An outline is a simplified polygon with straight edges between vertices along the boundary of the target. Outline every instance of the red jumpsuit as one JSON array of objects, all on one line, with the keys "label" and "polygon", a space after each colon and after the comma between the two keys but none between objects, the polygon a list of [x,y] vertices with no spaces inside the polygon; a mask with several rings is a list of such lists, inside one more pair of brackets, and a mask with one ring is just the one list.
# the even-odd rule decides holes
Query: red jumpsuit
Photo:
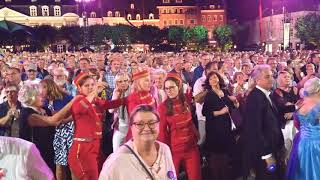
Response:
[{"label": "red jumpsuit", "polygon": [[201,179],[200,156],[199,150],[197,144],[198,132],[192,120],[190,109],[184,112],[181,103],[177,100],[173,100],[173,115],[171,116],[167,115],[167,108],[165,102],[161,103],[158,109],[160,117],[160,127],[159,140],[169,145],[172,152],[173,161],[178,175],[180,168],[181,164],[185,167],[189,180],[197,180]]},{"label": "red jumpsuit", "polygon": [[71,170],[74,175],[79,179],[88,180],[97,180],[104,161],[105,160],[101,151],[100,145],[102,136],[102,122],[104,119],[105,109],[111,109],[116,108],[125,103],[124,99],[109,101],[95,98],[91,104],[84,96],[75,100],[71,108],[72,115],[74,122],[75,126],[75,130],[74,134],[73,143],[69,152],[68,158],[68,162]]},{"label": "red jumpsuit", "polygon": [[[156,109],[156,102],[154,98],[152,96],[150,92],[144,91],[140,91],[142,92],[134,92],[128,96],[127,105],[129,116],[135,108],[140,105],[145,104],[154,106]],[[126,138],[126,140],[130,140],[132,137],[131,129],[129,128]]]}]

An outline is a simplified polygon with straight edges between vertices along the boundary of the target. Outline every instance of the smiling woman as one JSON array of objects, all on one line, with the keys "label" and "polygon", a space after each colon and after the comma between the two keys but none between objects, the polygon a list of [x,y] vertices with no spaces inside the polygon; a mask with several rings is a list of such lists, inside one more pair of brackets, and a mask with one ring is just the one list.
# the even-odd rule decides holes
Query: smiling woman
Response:
[{"label": "smiling woman", "polygon": [[111,180],[115,179],[120,180],[148,179],[155,180],[165,179],[176,180],[176,175],[175,170],[170,150],[168,146],[160,142],[156,141],[159,131],[159,123],[160,119],[158,114],[157,114],[152,106],[148,105],[138,105],[133,111],[130,117],[130,124],[133,138],[120,148],[107,159],[100,174],[99,180]]}]

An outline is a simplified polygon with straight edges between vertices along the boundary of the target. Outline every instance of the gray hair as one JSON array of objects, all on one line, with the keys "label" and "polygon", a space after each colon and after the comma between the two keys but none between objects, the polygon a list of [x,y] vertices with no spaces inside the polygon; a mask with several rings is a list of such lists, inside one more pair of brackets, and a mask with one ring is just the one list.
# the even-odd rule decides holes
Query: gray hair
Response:
[{"label": "gray hair", "polygon": [[262,65],[256,65],[254,68],[253,72],[252,72],[251,76],[255,82],[259,79],[263,71],[264,72],[272,69],[271,68],[269,65],[265,64]]},{"label": "gray hair", "polygon": [[308,80],[307,80],[305,84],[304,85],[302,93],[303,93],[303,97],[308,96],[312,96],[320,92],[320,79],[316,77]]},{"label": "gray hair", "polygon": [[60,73],[58,72],[63,72],[63,73],[67,78],[69,76],[69,72],[64,68],[62,67],[58,67],[54,69],[53,68],[53,72],[54,76],[57,72]]},{"label": "gray hair", "polygon": [[36,101],[36,98],[39,93],[39,86],[35,84],[24,84],[19,91],[18,95],[18,99],[23,105],[30,106]]}]

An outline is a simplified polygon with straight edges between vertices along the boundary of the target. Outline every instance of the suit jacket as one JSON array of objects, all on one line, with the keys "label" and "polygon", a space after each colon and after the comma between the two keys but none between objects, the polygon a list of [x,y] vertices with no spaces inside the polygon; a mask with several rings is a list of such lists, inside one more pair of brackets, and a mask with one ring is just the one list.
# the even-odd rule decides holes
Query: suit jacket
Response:
[{"label": "suit jacket", "polygon": [[242,139],[244,147],[244,153],[247,155],[245,161],[247,160],[247,165],[251,166],[254,160],[261,159],[261,156],[272,154],[276,154],[281,151],[284,144],[284,140],[282,135],[280,122],[278,112],[275,106],[270,103],[266,96],[260,89],[254,88],[248,96],[246,100],[245,112],[245,116],[243,124],[243,130]]}]

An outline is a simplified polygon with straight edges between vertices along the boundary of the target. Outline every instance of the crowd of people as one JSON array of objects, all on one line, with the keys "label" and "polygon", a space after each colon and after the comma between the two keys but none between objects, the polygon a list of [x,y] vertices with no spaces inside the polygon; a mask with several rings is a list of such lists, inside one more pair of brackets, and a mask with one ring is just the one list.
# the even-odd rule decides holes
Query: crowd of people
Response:
[{"label": "crowd of people", "polygon": [[0,55],[0,178],[7,179],[50,179],[65,180],[69,179],[110,180],[149,179],[153,180],[180,179],[199,180],[203,179],[218,180],[257,179],[320,180],[320,78],[320,51],[285,51],[275,53],[259,52],[232,52],[228,53],[210,52],[150,53],[119,53],[89,52],[55,53],[48,52],[38,53],[23,52],[14,54],[8,52]]}]

